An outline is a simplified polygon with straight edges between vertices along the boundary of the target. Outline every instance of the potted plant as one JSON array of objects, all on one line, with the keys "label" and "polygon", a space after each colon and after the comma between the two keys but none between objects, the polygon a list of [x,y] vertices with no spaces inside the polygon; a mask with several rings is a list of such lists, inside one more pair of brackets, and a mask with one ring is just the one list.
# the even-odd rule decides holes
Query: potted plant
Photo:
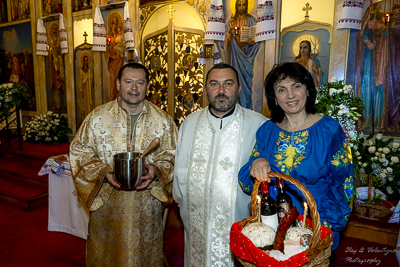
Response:
[{"label": "potted plant", "polygon": [[47,144],[56,144],[65,143],[69,141],[69,135],[72,131],[68,126],[68,122],[67,118],[51,111],[39,115],[34,117],[31,121],[27,122],[26,127],[26,132],[23,138],[26,141],[34,143]]}]

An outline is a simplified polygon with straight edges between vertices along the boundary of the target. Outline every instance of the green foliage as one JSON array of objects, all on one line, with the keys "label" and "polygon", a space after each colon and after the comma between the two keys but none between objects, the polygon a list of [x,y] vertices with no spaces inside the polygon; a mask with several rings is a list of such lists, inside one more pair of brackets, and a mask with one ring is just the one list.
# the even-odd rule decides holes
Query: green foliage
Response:
[{"label": "green foliage", "polygon": [[[364,137],[360,139],[354,154],[354,161],[357,172],[355,172],[355,177],[360,177],[364,185],[368,185],[367,177],[372,174],[373,180],[373,186],[379,189],[387,195],[388,199],[400,200],[400,165],[399,161],[400,155],[400,144],[396,142],[391,138],[384,140],[382,134],[378,134],[375,136],[370,134],[364,141]],[[366,174],[364,179],[362,174]]]},{"label": "green foliage", "polygon": [[367,204],[377,205],[382,204],[383,201],[382,198],[383,197],[382,194],[377,194],[374,190],[373,192],[373,198],[370,200],[365,200],[364,203]]},{"label": "green foliage", "polygon": [[9,116],[10,111],[16,106],[18,106],[21,102],[21,100],[27,99],[29,95],[26,87],[22,85],[19,85],[15,83],[7,83],[9,84],[4,84],[0,85],[0,121]]},{"label": "green foliage", "polygon": [[343,128],[349,140],[351,147],[354,147],[355,145],[362,136],[363,135],[356,130],[356,122],[361,115],[359,114],[364,108],[363,100],[355,95],[354,89],[351,85],[345,84],[341,81],[336,82],[329,82],[318,89],[317,96],[316,107],[318,112],[326,116],[329,116],[337,120]]}]

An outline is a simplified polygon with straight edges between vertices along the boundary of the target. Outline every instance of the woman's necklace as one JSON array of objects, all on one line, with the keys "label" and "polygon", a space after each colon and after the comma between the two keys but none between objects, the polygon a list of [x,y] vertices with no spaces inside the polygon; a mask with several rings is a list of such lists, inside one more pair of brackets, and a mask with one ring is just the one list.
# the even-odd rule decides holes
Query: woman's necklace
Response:
[{"label": "woman's necklace", "polygon": [[309,115],[307,113],[307,116],[303,123],[301,124],[297,124],[297,126],[290,130],[289,120],[286,117],[286,126],[285,130],[288,132],[293,132],[307,128],[308,126]]}]

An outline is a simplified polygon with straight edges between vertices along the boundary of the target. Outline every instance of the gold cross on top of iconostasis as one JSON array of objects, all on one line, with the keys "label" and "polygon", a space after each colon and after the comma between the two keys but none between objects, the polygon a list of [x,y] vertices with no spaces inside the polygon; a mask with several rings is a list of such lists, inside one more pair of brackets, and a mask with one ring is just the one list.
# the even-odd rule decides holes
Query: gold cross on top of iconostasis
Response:
[{"label": "gold cross on top of iconostasis", "polygon": [[306,6],[302,8],[303,11],[307,11],[306,12],[305,18],[308,19],[309,18],[308,11],[311,10],[312,10],[312,6],[310,6],[310,4],[308,2],[304,5]]},{"label": "gold cross on top of iconostasis", "polygon": [[86,31],[85,30],[83,35],[84,37],[84,43],[88,42],[87,41],[87,37],[88,35]]},{"label": "gold cross on top of iconostasis", "polygon": [[173,14],[171,14],[177,10],[173,9],[172,4],[170,4],[168,9],[165,11],[169,13],[169,19],[173,19]]}]

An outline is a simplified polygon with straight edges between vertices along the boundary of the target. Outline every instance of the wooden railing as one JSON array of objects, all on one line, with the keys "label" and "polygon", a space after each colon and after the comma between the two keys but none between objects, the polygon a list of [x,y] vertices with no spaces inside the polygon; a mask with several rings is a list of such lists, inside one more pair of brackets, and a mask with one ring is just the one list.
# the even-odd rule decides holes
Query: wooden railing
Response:
[{"label": "wooden railing", "polygon": [[22,150],[22,143],[23,139],[22,135],[20,115],[20,108],[18,105],[14,110],[10,112],[8,116],[0,120],[0,157],[12,146],[13,140],[18,139],[19,145],[19,149]]}]

